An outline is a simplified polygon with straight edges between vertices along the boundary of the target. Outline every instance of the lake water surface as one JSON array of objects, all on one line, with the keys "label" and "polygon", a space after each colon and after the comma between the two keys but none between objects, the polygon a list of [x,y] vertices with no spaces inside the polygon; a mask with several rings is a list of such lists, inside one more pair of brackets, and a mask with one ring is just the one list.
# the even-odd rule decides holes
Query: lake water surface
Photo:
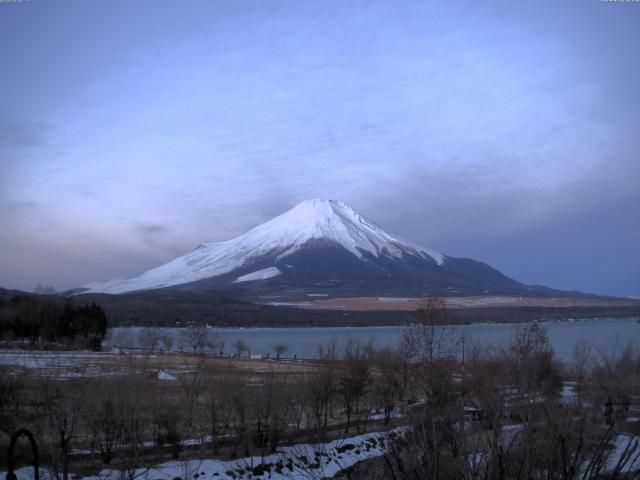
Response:
[{"label": "lake water surface", "polygon": [[[351,339],[363,341],[371,341],[375,347],[396,346],[400,340],[404,327],[398,326],[386,327],[330,327],[308,328],[246,328],[241,329],[211,328],[207,331],[223,335],[226,340],[225,353],[232,353],[233,343],[240,339],[250,346],[250,352],[274,355],[274,344],[283,343],[288,347],[287,356],[302,358],[312,358],[317,356],[319,346],[335,341],[340,349]],[[547,331],[550,342],[556,353],[562,359],[569,360],[574,347],[578,343],[585,340],[591,343],[595,351],[610,352],[615,349],[621,350],[630,342],[640,343],[640,324],[637,318],[632,319],[598,319],[541,323]],[[450,335],[460,338],[464,335],[467,341],[481,345],[499,347],[509,342],[524,324],[473,324],[455,326]],[[181,329],[175,328],[161,329],[174,338],[173,351],[188,350],[181,342]],[[124,327],[111,329],[107,340],[115,339],[122,330],[129,330],[136,339],[144,328],[140,327]]]}]

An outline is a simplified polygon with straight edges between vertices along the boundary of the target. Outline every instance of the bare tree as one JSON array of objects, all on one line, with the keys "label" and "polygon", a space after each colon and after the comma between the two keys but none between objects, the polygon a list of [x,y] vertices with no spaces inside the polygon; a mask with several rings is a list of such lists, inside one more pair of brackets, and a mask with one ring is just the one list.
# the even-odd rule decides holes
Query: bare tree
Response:
[{"label": "bare tree", "polygon": [[[345,416],[346,420],[345,433],[348,433],[354,416],[358,419],[362,412],[363,403],[362,401],[371,383],[371,363],[370,359],[371,349],[370,345],[363,345],[356,341],[349,341],[346,346],[343,361],[343,365],[338,372],[338,391],[342,397]],[[365,410],[364,414],[368,415],[369,411]],[[358,423],[358,430],[361,428]]]},{"label": "bare tree", "polygon": [[69,466],[72,443],[78,431],[80,420],[83,412],[86,408],[88,399],[83,383],[74,378],[63,384],[46,376],[42,377],[40,405],[46,420],[44,425],[46,429],[43,436],[51,447],[52,454],[51,459],[56,478],[60,473],[63,480],[69,480]]},{"label": "bare tree", "polygon": [[240,339],[239,339],[234,342],[233,346],[237,356],[241,357],[244,352],[248,352],[250,347],[249,346],[244,340]]},{"label": "bare tree", "polygon": [[209,333],[207,329],[204,325],[193,325],[180,330],[181,340],[181,345],[183,348],[191,350],[193,354],[200,353],[200,354],[204,353],[204,349],[208,346],[209,340]]},{"label": "bare tree", "polygon": [[216,454],[218,449],[219,439],[225,429],[229,428],[233,409],[233,390],[235,386],[227,371],[222,372],[210,371],[206,371],[206,380],[204,383],[204,401],[206,412],[206,423],[208,428],[208,432],[212,440],[212,453]]},{"label": "bare tree", "polygon": [[545,329],[537,322],[518,329],[519,330],[504,352],[505,360],[509,366],[509,377],[510,385],[507,387],[513,390],[508,400],[512,407],[519,410],[520,415],[530,415],[533,408],[547,395],[557,393],[561,385],[561,369],[556,359]]},{"label": "bare tree", "polygon": [[183,396],[183,401],[182,403],[185,414],[184,422],[186,431],[192,433],[194,429],[194,411],[203,392],[203,368],[202,364],[198,364],[188,372],[181,373],[178,377]]},{"label": "bare tree", "polygon": [[111,342],[113,347],[117,349],[120,354],[131,354],[133,350],[135,345],[134,338],[131,328],[119,328],[113,335]]},{"label": "bare tree", "polygon": [[104,464],[108,464],[113,460],[118,446],[121,441],[121,433],[122,429],[121,420],[118,415],[116,401],[104,390],[100,384],[102,382],[96,382],[96,384],[91,386],[93,393],[95,397],[91,403],[91,407],[86,415],[87,429],[90,435],[90,444],[93,449],[98,451]]},{"label": "bare tree", "polygon": [[318,353],[319,362],[311,372],[307,375],[306,390],[306,394],[309,404],[307,425],[313,426],[317,433],[316,438],[319,441],[324,441],[335,397],[337,393],[338,386],[337,381],[337,371],[338,367],[337,348],[335,342],[331,342],[326,346],[320,346]]},{"label": "bare tree", "polygon": [[209,335],[207,340],[208,342],[208,347],[216,354],[220,356],[224,356],[224,350],[227,343],[227,338],[222,332],[216,332]]},{"label": "bare tree", "polygon": [[142,330],[139,335],[139,344],[142,349],[148,350],[151,354],[155,353],[159,346],[161,337],[161,332],[158,328],[149,327]]},{"label": "bare tree", "polygon": [[276,354],[276,359],[280,360],[280,357],[284,355],[288,350],[289,349],[288,345],[282,342],[277,342],[273,347],[274,350]]},{"label": "bare tree", "polygon": [[152,410],[151,415],[151,420],[154,431],[154,440],[157,446],[169,446],[172,458],[178,459],[182,445],[181,442],[182,438],[180,424],[183,419],[179,409],[174,405],[168,402],[159,402]]},{"label": "bare tree", "polygon": [[12,434],[15,430],[17,426],[20,412],[19,408],[24,396],[25,385],[19,376],[11,375],[6,369],[0,369],[0,431],[8,435]]},{"label": "bare tree", "polygon": [[425,360],[432,362],[439,357],[449,357],[455,354],[458,343],[458,339],[455,334],[455,328],[451,325],[444,298],[431,296],[424,299],[420,307],[414,313],[414,322],[403,331],[401,342],[401,348],[410,359],[417,360]]},{"label": "bare tree", "polygon": [[591,361],[592,351],[592,347],[590,343],[585,340],[582,340],[575,345],[572,352],[571,372],[575,380],[580,383],[584,381],[586,373],[589,368],[589,362]]},{"label": "bare tree", "polygon": [[593,396],[592,401],[599,405],[604,406],[608,422],[613,423],[621,418],[626,417],[631,407],[640,408],[640,347],[634,343],[629,343],[621,350],[615,348],[608,351],[600,351],[598,356],[595,360],[590,377]]},{"label": "bare tree", "polygon": [[376,406],[383,411],[384,417],[384,424],[388,425],[398,401],[404,397],[403,390],[403,360],[400,354],[395,350],[388,348],[376,351],[373,359],[375,372],[373,379],[373,391],[375,398]]},{"label": "bare tree", "polygon": [[229,423],[234,435],[234,446],[232,454],[235,457],[238,453],[238,449],[241,448],[244,456],[248,456],[250,447],[251,433],[249,422],[250,409],[249,402],[250,397],[246,384],[234,376],[231,388],[232,395],[231,402],[233,408],[229,418]]},{"label": "bare tree", "polygon": [[164,333],[166,334],[162,334],[160,338],[160,342],[165,353],[169,353],[172,351],[173,343],[173,336],[169,333]]},{"label": "bare tree", "polygon": [[252,442],[259,449],[261,457],[265,455],[268,448],[271,452],[275,452],[286,424],[289,409],[291,405],[288,386],[286,382],[287,377],[270,372],[266,372],[262,377],[260,384],[255,386],[249,400],[249,410]]},{"label": "bare tree", "polygon": [[145,426],[151,421],[148,417],[149,395],[150,394],[147,373],[149,369],[149,358],[130,354],[126,359],[123,376],[119,380],[119,388],[115,389],[114,396],[116,407],[116,413],[121,426],[121,437],[122,447],[119,451],[119,461],[126,473],[128,480],[134,480],[136,471],[140,466],[140,459],[144,448],[145,432]]}]

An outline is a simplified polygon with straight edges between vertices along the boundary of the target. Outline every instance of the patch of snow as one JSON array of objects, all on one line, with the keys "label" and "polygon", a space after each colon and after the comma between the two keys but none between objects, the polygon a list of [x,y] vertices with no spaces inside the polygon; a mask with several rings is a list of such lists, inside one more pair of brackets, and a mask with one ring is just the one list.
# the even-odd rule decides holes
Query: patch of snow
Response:
[{"label": "patch of snow", "polygon": [[304,302],[267,302],[263,303],[266,305],[275,306],[293,306],[308,305],[312,305],[312,303],[307,301],[302,301]]},{"label": "patch of snow", "polygon": [[[376,421],[381,421],[385,419],[385,414],[384,412],[380,412],[372,415],[368,417],[369,420]],[[402,411],[397,408],[390,412],[390,418],[393,419],[398,419],[403,417],[404,416],[402,412]]]},{"label": "patch of snow", "polygon": [[447,297],[445,300],[447,305],[464,306],[476,306],[500,304],[509,304],[518,302],[523,299],[520,297],[498,296],[483,296],[479,297]]},{"label": "patch of snow", "polygon": [[250,281],[263,280],[267,279],[272,278],[281,274],[280,270],[276,267],[270,267],[247,274],[243,275],[235,279],[233,283],[237,283]]},{"label": "patch of snow", "polygon": [[413,298],[393,297],[377,297],[376,300],[381,302],[390,303],[402,303],[412,301],[417,299]]},{"label": "patch of snow", "polygon": [[[640,437],[628,435],[629,434],[620,434],[615,439],[613,447],[607,459],[604,471],[606,473],[612,472],[620,464],[624,464],[621,469],[621,473],[628,473],[640,471],[640,456],[638,454],[640,447]],[[625,450],[634,448],[635,444],[635,454],[625,454]]]},{"label": "patch of snow", "polygon": [[499,442],[502,446],[507,447],[512,443],[518,433],[520,433],[524,428],[524,424],[513,424],[509,425],[502,426],[499,436]]},{"label": "patch of snow", "polygon": [[480,452],[478,451],[467,455],[467,463],[471,472],[476,471],[480,468],[488,463],[490,455],[485,452]]},{"label": "patch of snow", "polygon": [[177,380],[177,378],[171,374],[161,369],[158,373],[158,378],[159,380],[168,381],[173,381]]},{"label": "patch of snow", "polygon": [[576,390],[576,382],[564,382],[562,389],[560,393],[561,398],[561,402],[565,405],[571,405],[576,404],[578,400]]},{"label": "patch of snow", "polygon": [[180,441],[180,445],[185,446],[195,446],[210,443],[212,442],[213,438],[211,435],[207,435],[203,438],[197,438],[187,439]]}]

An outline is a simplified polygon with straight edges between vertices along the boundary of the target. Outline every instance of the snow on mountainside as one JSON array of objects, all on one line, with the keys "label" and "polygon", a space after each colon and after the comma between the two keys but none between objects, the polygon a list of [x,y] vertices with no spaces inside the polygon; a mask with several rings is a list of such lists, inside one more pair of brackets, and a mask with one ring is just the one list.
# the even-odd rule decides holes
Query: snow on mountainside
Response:
[{"label": "snow on mountainside", "polygon": [[[167,287],[189,283],[226,274],[269,255],[275,255],[278,260],[298,251],[307,243],[317,240],[328,241],[339,245],[360,259],[365,252],[376,257],[402,258],[407,255],[430,261],[439,266],[444,264],[446,257],[434,251],[409,243],[389,234],[360,215],[350,207],[338,201],[314,199],[303,201],[290,210],[266,222],[235,238],[226,241],[201,245],[194,251],[133,278],[91,283],[84,287],[84,292],[105,293],[118,293]],[[280,271],[274,266],[236,277],[235,283],[269,278],[279,275]]]},{"label": "snow on mountainside", "polygon": [[281,274],[280,270],[276,267],[269,267],[244,275],[240,276],[232,283],[239,283],[248,281],[261,280],[272,278]]}]

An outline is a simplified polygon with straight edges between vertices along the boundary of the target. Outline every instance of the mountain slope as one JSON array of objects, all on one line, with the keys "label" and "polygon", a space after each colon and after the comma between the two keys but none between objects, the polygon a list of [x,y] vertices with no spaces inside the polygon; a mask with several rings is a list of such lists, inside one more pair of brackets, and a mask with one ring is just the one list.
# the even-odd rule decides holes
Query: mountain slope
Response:
[{"label": "mountain slope", "polygon": [[238,237],[226,241],[201,245],[194,251],[131,279],[109,281],[104,283],[92,283],[77,291],[114,294],[169,287],[193,291],[228,290],[237,294],[252,296],[284,294],[291,296],[312,294],[325,295],[389,295],[402,294],[423,295],[427,293],[452,294],[507,294],[534,295],[537,289],[523,285],[483,263],[468,259],[450,257],[400,239],[386,232],[343,203],[332,200],[306,200],[288,211]]}]

